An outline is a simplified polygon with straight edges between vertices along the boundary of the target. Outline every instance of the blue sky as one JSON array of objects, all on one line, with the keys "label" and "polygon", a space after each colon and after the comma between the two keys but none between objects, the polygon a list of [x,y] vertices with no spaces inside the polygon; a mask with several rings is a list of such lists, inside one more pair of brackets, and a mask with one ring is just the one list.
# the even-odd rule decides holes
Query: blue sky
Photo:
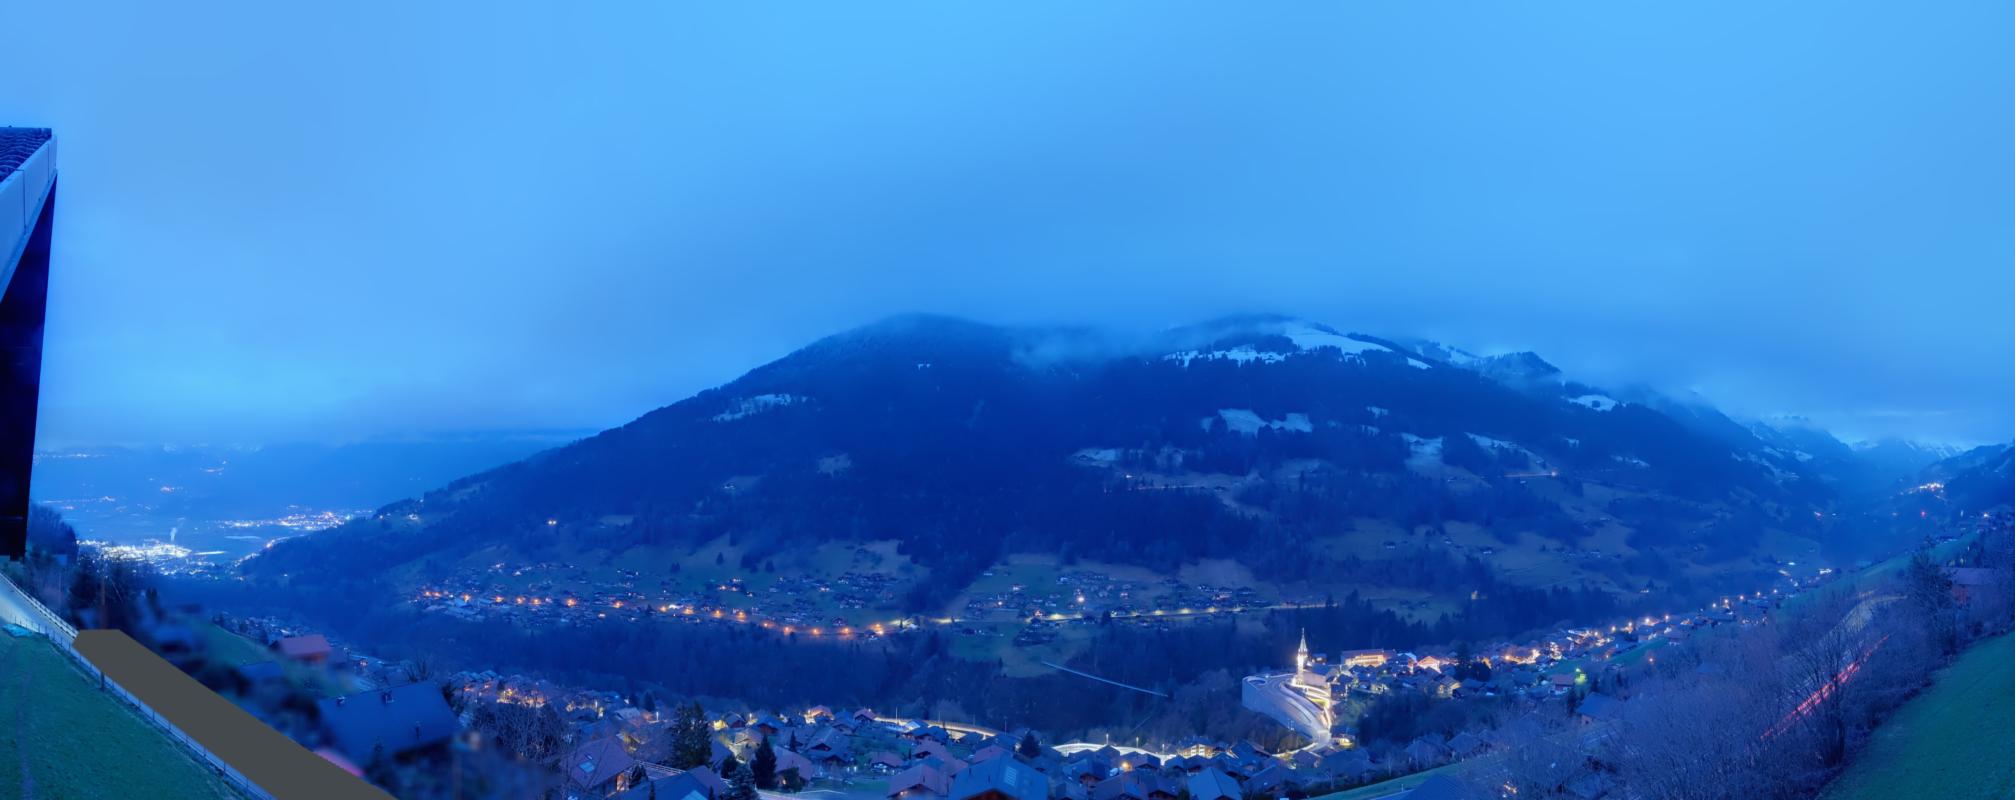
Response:
[{"label": "blue sky", "polygon": [[239,5],[24,3],[5,12],[18,35],[0,53],[0,121],[58,128],[63,182],[41,429],[45,442],[335,440],[469,428],[604,427],[717,383],[824,334],[897,312],[934,311],[994,321],[1155,328],[1235,312],[1292,312],[1368,333],[1428,335],[1477,350],[1533,349],[1587,380],[1693,390],[1743,415],[1804,414],[1854,438],[1892,434],[1962,442],[2015,439],[2015,329],[2006,312],[2015,291],[2015,7],[2005,3],[1188,3],[1146,2],[968,4],[382,3]]}]

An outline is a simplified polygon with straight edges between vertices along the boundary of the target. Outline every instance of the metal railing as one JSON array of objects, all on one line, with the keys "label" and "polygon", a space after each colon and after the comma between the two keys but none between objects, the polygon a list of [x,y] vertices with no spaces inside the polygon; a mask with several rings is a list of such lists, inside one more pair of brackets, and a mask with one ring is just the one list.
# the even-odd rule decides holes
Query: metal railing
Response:
[{"label": "metal railing", "polygon": [[0,573],[0,618],[42,634],[61,652],[67,656],[88,675],[96,678],[101,688],[187,750],[200,761],[209,765],[222,780],[255,800],[274,800],[273,795],[247,778],[235,768],[162,716],[106,674],[75,648],[76,629],[16,584],[5,573]]}]

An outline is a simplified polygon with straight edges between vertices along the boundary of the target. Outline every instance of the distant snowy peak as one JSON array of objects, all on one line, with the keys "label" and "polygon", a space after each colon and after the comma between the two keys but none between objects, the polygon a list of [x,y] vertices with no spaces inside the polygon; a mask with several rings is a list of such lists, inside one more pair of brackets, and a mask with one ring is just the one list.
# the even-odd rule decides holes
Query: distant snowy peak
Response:
[{"label": "distant snowy peak", "polygon": [[1414,339],[1400,341],[1402,345],[1412,349],[1421,356],[1448,364],[1518,388],[1557,386],[1566,380],[1559,369],[1529,350],[1486,356],[1431,340]]},{"label": "distant snowy peak", "polygon": [[1962,448],[1947,444],[1940,444],[1893,438],[1855,441],[1849,445],[1856,453],[1863,453],[1888,450],[1919,454],[1935,461],[1949,459],[1960,455],[1966,451]]}]

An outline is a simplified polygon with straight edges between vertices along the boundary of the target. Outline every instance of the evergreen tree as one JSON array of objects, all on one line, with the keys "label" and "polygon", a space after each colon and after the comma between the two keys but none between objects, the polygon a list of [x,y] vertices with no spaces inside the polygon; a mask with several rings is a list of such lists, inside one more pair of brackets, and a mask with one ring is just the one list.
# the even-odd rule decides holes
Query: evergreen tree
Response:
[{"label": "evergreen tree", "polygon": [[1039,757],[1042,751],[1041,746],[1032,731],[1026,733],[1017,746],[1017,751],[1024,759],[1034,759]]},{"label": "evergreen tree", "polygon": [[723,800],[758,800],[757,788],[749,770],[743,769],[734,758],[730,757],[723,761],[721,775],[726,781],[729,787]]},{"label": "evergreen tree", "polygon": [[679,707],[673,726],[672,766],[686,770],[707,765],[712,753],[712,744],[709,732],[709,726],[702,708],[696,701]]},{"label": "evergreen tree", "polygon": [[769,737],[765,736],[761,741],[751,762],[751,775],[757,788],[765,790],[774,790],[777,785],[777,755]]}]

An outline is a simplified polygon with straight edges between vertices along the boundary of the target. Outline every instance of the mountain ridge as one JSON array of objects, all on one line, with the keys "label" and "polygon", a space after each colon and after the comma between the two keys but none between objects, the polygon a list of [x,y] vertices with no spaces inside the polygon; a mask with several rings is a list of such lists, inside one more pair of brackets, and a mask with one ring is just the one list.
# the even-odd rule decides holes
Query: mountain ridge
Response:
[{"label": "mountain ridge", "polygon": [[281,543],[245,566],[253,579],[337,583],[360,565],[342,555],[353,550],[413,581],[438,579],[473,549],[528,560],[564,553],[688,552],[725,544],[752,571],[820,541],[892,541],[919,570],[902,605],[931,611],[1012,552],[1032,551],[1139,564],[1167,572],[1198,559],[1232,558],[1272,581],[1302,586],[1388,557],[1393,540],[1477,560],[1517,553],[1526,563],[1493,566],[1537,585],[1597,585],[1612,590],[1722,582],[1702,567],[1738,563],[1743,576],[1819,551],[1838,492],[1807,460],[1722,415],[1639,393],[1619,397],[1568,379],[1534,353],[1492,359],[1277,315],[1240,315],[1117,341],[1092,328],[1011,328],[934,315],[904,315],[822,338],[738,378],[568,445],[465,478],[327,533]]}]

